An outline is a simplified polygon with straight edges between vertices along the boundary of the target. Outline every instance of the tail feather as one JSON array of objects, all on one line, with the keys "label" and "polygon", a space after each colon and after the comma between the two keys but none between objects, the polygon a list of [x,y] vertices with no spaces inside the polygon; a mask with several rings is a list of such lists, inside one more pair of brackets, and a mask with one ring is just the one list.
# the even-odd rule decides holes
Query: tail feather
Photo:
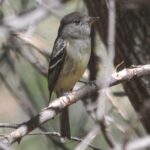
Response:
[{"label": "tail feather", "polygon": [[50,92],[49,95],[49,103],[51,100],[52,92]]},{"label": "tail feather", "polygon": [[62,138],[66,138],[70,139],[70,131],[69,116],[69,111],[67,106],[66,109],[65,107],[60,116],[60,131]]}]

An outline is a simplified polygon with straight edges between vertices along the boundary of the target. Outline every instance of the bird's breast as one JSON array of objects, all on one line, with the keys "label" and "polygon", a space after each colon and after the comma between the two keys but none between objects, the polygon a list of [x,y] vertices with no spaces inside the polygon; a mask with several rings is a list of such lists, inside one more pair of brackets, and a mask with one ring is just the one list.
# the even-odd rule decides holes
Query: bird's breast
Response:
[{"label": "bird's breast", "polygon": [[69,40],[68,42],[67,49],[67,53],[63,68],[62,69],[60,73],[60,75],[57,82],[55,87],[55,91],[64,90],[62,91],[67,91],[72,89],[75,84],[82,76],[84,72],[87,67],[89,60],[91,52],[91,48],[90,39],[85,39],[87,40]]}]

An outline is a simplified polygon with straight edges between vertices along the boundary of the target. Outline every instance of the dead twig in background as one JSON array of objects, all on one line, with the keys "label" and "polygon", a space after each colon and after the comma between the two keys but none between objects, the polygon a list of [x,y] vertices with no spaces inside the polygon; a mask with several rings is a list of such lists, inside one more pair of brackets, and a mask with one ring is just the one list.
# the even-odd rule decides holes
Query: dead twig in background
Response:
[{"label": "dead twig in background", "polygon": [[22,123],[21,124],[11,123],[0,123],[0,128],[14,128],[15,129],[19,127]]},{"label": "dead twig in background", "polygon": [[97,134],[98,132],[99,134],[99,126],[95,125],[93,128],[82,141],[75,149],[76,150],[83,150],[87,148],[89,144],[90,142],[91,144],[91,142],[95,137]]},{"label": "dead twig in background", "polygon": [[[47,121],[54,118],[63,108],[72,104],[76,102],[80,99],[87,97],[94,92],[102,88],[100,83],[99,85],[95,83],[96,84],[88,84],[80,89],[76,91],[74,91],[66,96],[61,97],[51,102],[47,108],[42,109],[38,115],[30,119],[29,121],[25,122],[18,128],[6,136],[0,139],[0,142],[7,144],[5,145],[10,145],[17,141],[20,141],[22,137],[23,137],[36,128]],[[150,65],[145,65],[141,66],[138,66],[134,68],[124,70],[114,74],[111,76],[110,85],[111,86],[116,84],[127,80],[132,78],[136,76],[150,75]]]},{"label": "dead twig in background", "polygon": [[[61,138],[61,136],[59,132],[40,132],[36,133],[31,133],[27,135],[50,135],[55,136]],[[82,142],[83,140],[84,139],[79,139],[81,138],[71,136],[70,139],[71,141]],[[99,148],[97,148],[94,146],[90,144],[87,146],[95,150],[103,150]]]},{"label": "dead twig in background", "polygon": [[107,128],[105,122],[105,118],[99,122],[97,123],[100,125],[102,133],[103,133],[104,137],[108,144],[111,148],[114,148],[115,144],[113,139],[112,141],[112,138],[107,131]]},{"label": "dead twig in background", "polygon": [[[107,66],[110,66],[107,68],[109,68],[106,72],[106,76],[110,76],[108,75],[112,73],[112,67],[114,62],[115,52],[115,43],[116,25],[116,1],[114,0],[108,0],[106,1],[108,8],[108,28],[107,41],[107,45],[108,59],[103,63]],[[107,134],[106,135],[105,128],[105,123],[103,121],[105,114],[105,106],[107,99],[105,92],[101,91],[103,92],[99,92],[98,103],[97,111],[96,112],[96,116],[97,122],[98,122],[100,126],[104,136],[110,147],[113,148],[114,145],[113,142]],[[103,83],[101,84],[105,86],[103,87],[108,87],[110,84],[111,80],[104,78],[104,80],[103,80],[100,78],[97,79],[101,82]]]},{"label": "dead twig in background", "polygon": [[[136,139],[128,142],[124,148],[126,150],[145,150],[146,148],[150,148],[150,136],[146,136],[146,137]],[[115,149],[120,150],[124,149],[123,148],[123,145],[118,144],[117,146],[116,144],[116,148],[115,146],[113,150],[117,150]]]}]

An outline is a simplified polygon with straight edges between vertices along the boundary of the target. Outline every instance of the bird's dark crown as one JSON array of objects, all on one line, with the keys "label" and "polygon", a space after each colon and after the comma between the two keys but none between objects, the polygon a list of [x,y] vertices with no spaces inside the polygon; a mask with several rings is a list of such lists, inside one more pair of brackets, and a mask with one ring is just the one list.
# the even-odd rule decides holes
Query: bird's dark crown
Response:
[{"label": "bird's dark crown", "polygon": [[85,15],[79,12],[75,12],[71,13],[65,16],[64,17],[61,21],[61,25],[62,23],[63,25],[71,23],[77,21],[81,21],[85,16]]}]

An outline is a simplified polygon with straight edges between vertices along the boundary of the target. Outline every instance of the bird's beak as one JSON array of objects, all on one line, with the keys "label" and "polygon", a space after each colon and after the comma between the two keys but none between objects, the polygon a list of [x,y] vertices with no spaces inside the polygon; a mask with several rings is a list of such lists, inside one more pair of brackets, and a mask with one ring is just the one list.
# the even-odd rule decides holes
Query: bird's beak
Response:
[{"label": "bird's beak", "polygon": [[94,22],[99,20],[99,17],[90,17],[89,19],[89,23],[91,26]]}]

